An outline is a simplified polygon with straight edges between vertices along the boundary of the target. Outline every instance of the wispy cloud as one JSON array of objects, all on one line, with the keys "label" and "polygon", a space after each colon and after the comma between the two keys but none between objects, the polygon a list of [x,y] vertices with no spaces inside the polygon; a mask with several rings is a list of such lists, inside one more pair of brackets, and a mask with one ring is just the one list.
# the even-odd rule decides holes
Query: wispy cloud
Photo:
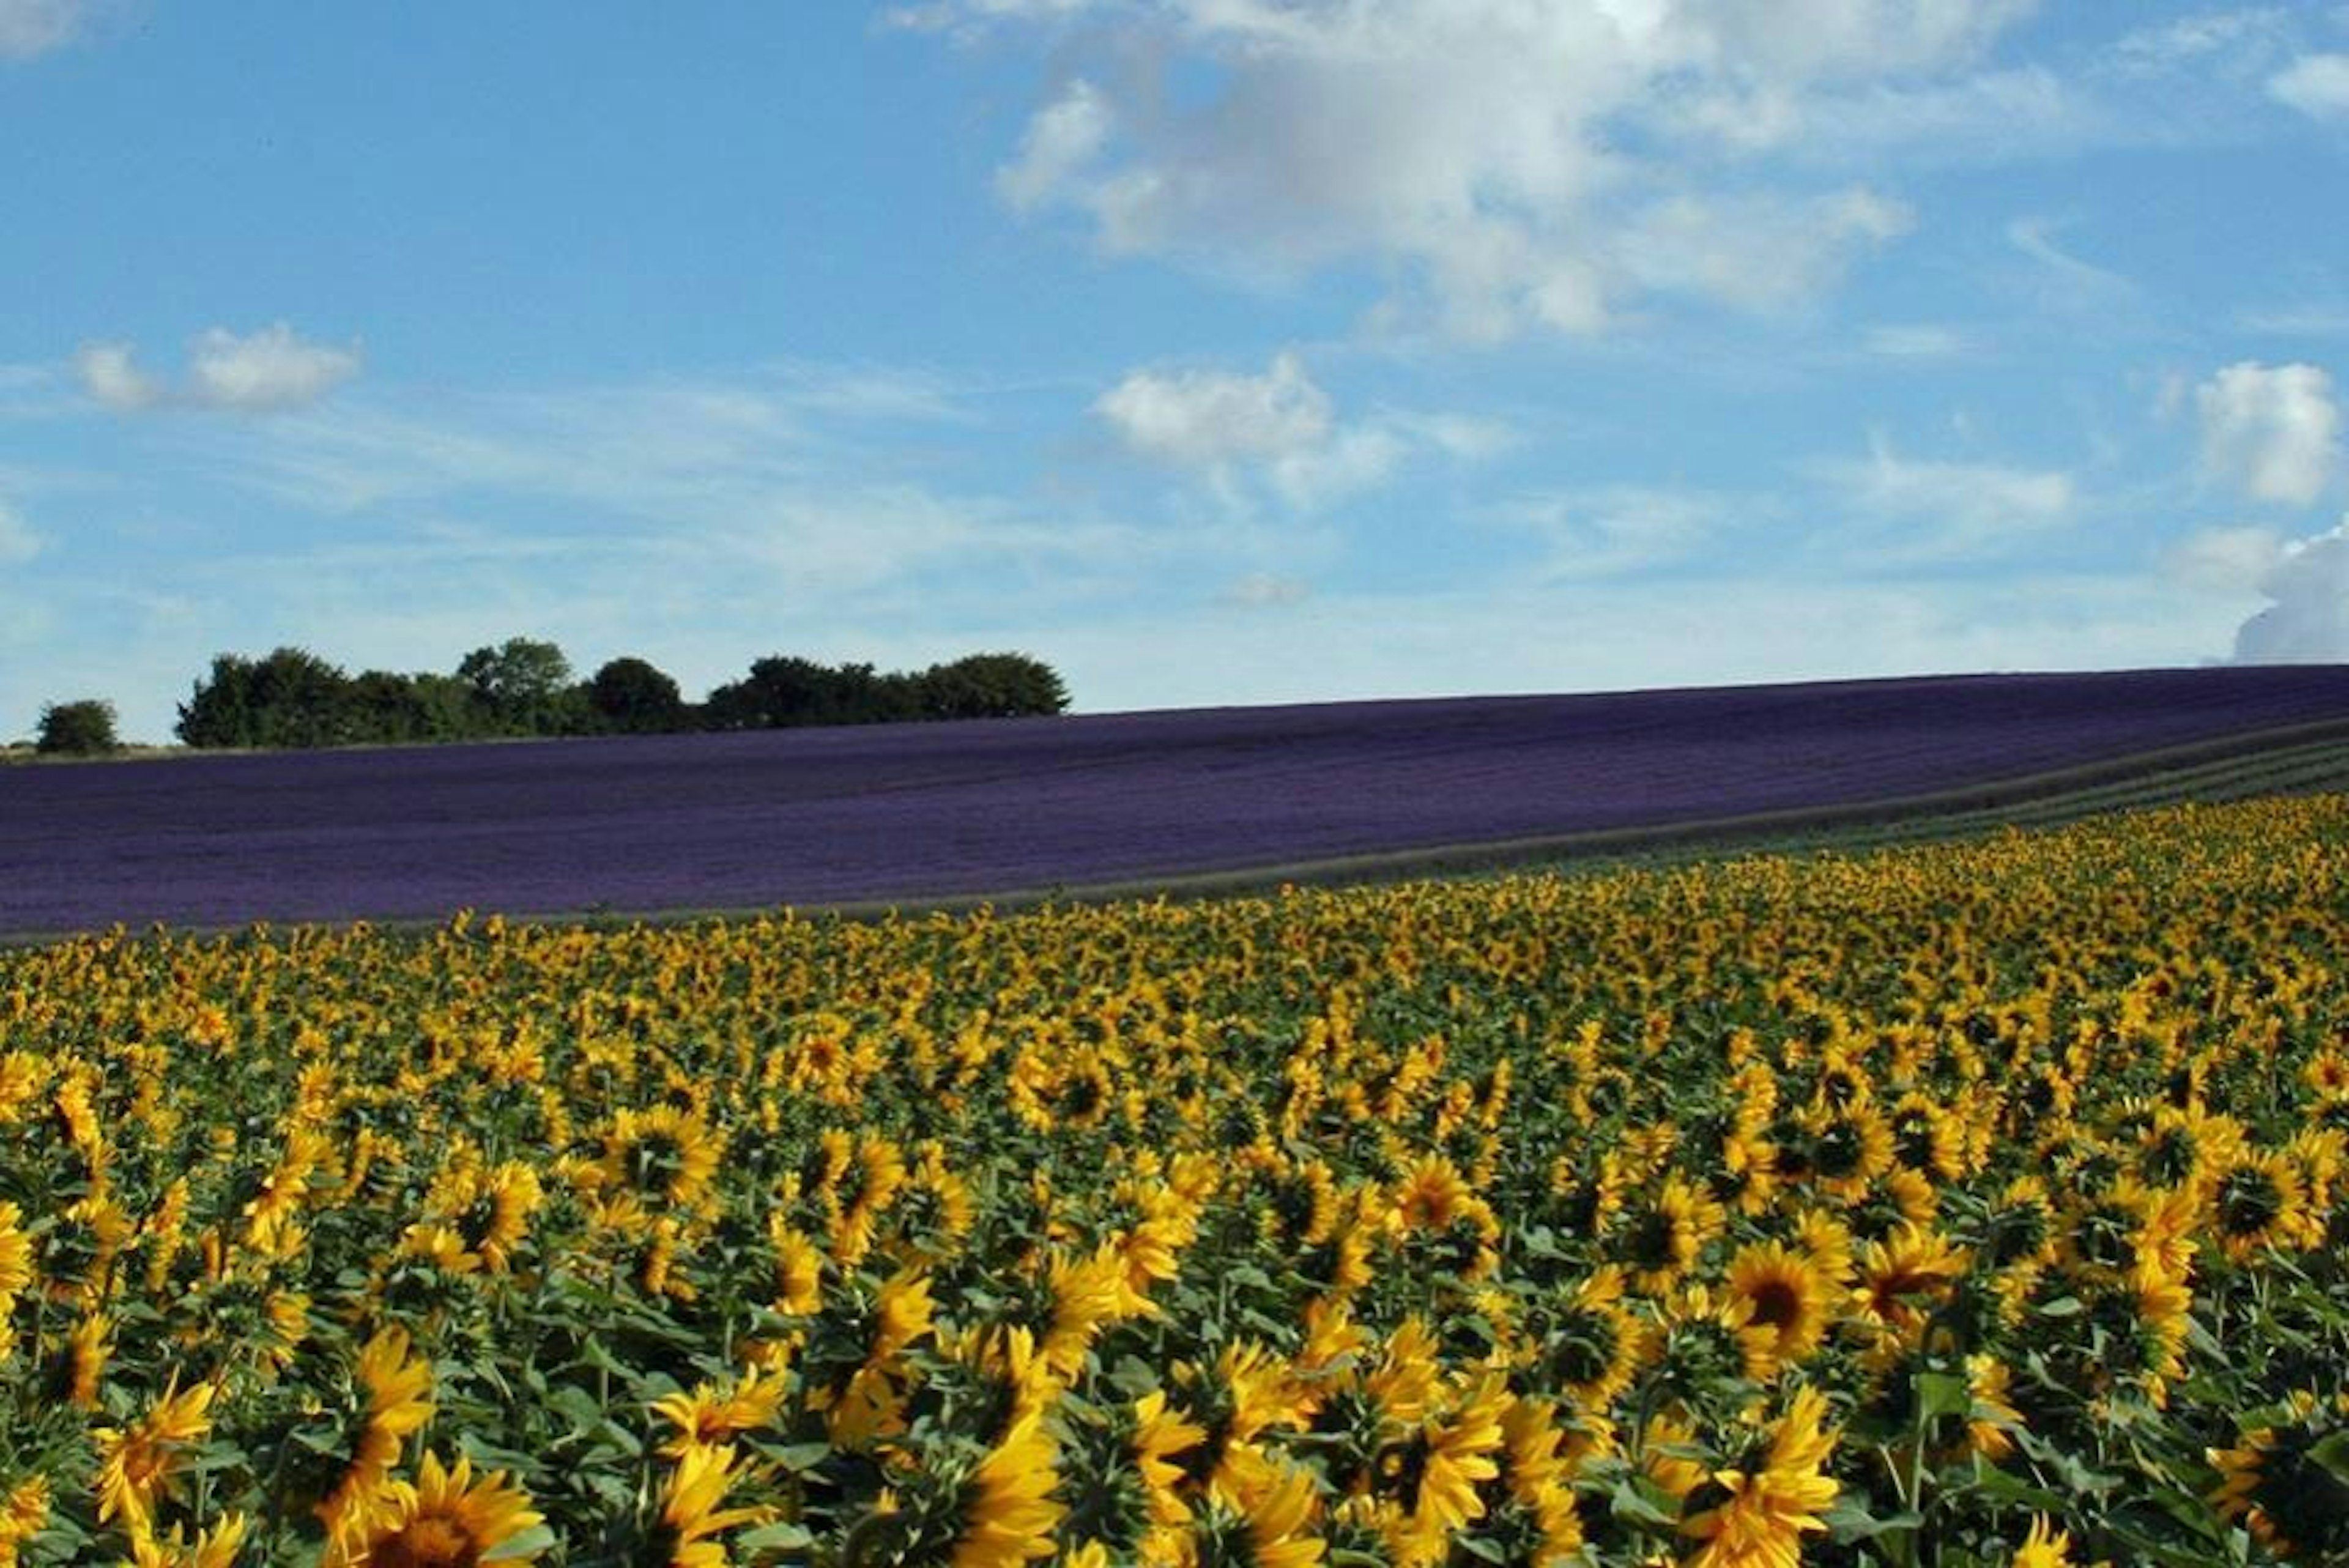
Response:
[{"label": "wispy cloud", "polygon": [[1804,465],[1857,526],[1845,542],[1864,563],[1915,563],[1979,558],[2029,545],[2075,520],[2079,500],[2075,479],[2066,471],[2025,468],[1994,462],[1904,458],[1881,433],[1872,437],[1866,459],[1821,459]]},{"label": "wispy cloud", "polygon": [[2349,120],[2349,54],[2332,53],[2303,55],[2269,80],[2268,90],[2275,99],[2310,117],[2328,120]]},{"label": "wispy cloud", "polygon": [[17,564],[30,559],[41,550],[42,541],[33,531],[29,524],[5,497],[0,497],[0,566]]},{"label": "wispy cloud", "polygon": [[1765,528],[1781,517],[1778,503],[1762,495],[1734,495],[1692,487],[1618,484],[1522,493],[1484,510],[1480,518],[1506,528],[1526,532],[1541,542],[1543,556],[1534,575],[1553,581],[1625,576],[1669,567],[1704,567],[1730,536]]},{"label": "wispy cloud", "polygon": [[83,35],[98,7],[89,0],[0,0],[0,60],[26,60],[57,48]]},{"label": "wispy cloud", "polygon": [[1041,520],[1020,505],[938,488],[888,439],[911,423],[968,421],[973,417],[936,378],[866,368],[838,371],[797,364],[740,379],[683,379],[533,392],[359,400],[267,423],[214,431],[198,444],[206,460],[239,481],[315,514],[404,517],[494,514],[511,542],[560,534],[569,548],[640,559],[666,555],[703,563],[698,572],[746,568],[795,591],[854,591],[979,559],[1001,566],[1147,554],[1148,542],[1127,530]]}]

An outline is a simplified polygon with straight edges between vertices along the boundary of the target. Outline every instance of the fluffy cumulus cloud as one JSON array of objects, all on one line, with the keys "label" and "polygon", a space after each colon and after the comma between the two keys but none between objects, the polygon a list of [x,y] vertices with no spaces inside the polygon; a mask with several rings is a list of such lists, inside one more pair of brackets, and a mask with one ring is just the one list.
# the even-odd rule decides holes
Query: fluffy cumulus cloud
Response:
[{"label": "fluffy cumulus cloud", "polygon": [[1337,420],[1330,399],[1293,353],[1282,353],[1260,374],[1207,369],[1136,370],[1095,401],[1094,410],[1126,449],[1139,457],[1204,480],[1235,505],[1246,503],[1246,477],[1255,476],[1290,506],[1310,509],[1379,485],[1416,452],[1433,452],[1470,462],[1488,456],[1507,443],[1507,432],[1486,421],[1384,411],[1350,423]]},{"label": "fluffy cumulus cloud", "polygon": [[72,41],[86,26],[90,8],[86,0],[0,0],[0,59],[27,59]]},{"label": "fluffy cumulus cloud", "polygon": [[1319,447],[1329,440],[1333,425],[1329,400],[1293,354],[1280,354],[1262,376],[1206,370],[1134,371],[1096,402],[1096,410],[1128,446],[1143,455],[1179,466],[1206,468],[1242,460],[1277,461]]},{"label": "fluffy cumulus cloud", "polygon": [[362,358],[357,349],[305,341],[283,321],[242,337],[216,327],[191,340],[184,379],[176,385],[160,380],[138,367],[131,345],[116,343],[85,344],[77,356],[76,368],[85,392],[119,413],[172,408],[245,412],[282,411],[311,405],[358,373]]},{"label": "fluffy cumulus cloud", "polygon": [[[1904,232],[1909,213],[1893,195],[1819,169],[1866,161],[1870,135],[1890,146],[1912,140],[1907,114],[1854,115],[1857,106],[1931,100],[1937,125],[1994,72],[1987,56],[2033,0],[960,0],[905,14],[930,26],[1051,28],[1071,39],[1066,71],[999,179],[1015,208],[1077,213],[1110,253],[1162,254],[1276,276],[1366,262],[1398,280],[1386,317],[1488,340],[1531,329],[1600,331],[1649,294],[1671,291],[1743,309],[1780,310],[1826,290],[1852,261]],[[2009,97],[1988,93],[1997,127],[2013,124]],[[1085,39],[1117,39],[1096,57]]]},{"label": "fluffy cumulus cloud", "polygon": [[2238,663],[2336,662],[2349,660],[2349,519],[2326,533],[2282,544],[2275,549],[2256,586],[2269,604],[2243,623],[2236,636],[2233,655]]},{"label": "fluffy cumulus cloud", "polygon": [[2201,429],[2203,462],[2210,472],[2232,482],[2253,499],[2304,507],[2315,502],[2333,477],[2340,460],[2341,411],[2333,400],[2331,377],[2319,367],[2300,363],[2271,367],[2247,360],[2226,367],[2197,387],[2194,394]]},{"label": "fluffy cumulus cloud", "polygon": [[2279,101],[2315,119],[2349,119],[2349,54],[2327,53],[2303,56],[2269,79],[2269,93]]}]

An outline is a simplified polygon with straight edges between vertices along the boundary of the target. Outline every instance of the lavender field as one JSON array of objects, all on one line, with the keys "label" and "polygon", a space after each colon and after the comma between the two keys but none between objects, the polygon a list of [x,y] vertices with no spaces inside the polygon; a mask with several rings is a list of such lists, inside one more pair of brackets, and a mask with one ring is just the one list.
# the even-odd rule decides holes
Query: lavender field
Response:
[{"label": "lavender field", "polygon": [[1829,813],[2306,726],[2349,722],[2349,666],[1961,677],[1572,696],[1394,701],[751,733],[240,756],[0,770],[0,934],[131,925],[437,917],[461,908],[521,914],[735,909],[1006,895],[1427,852],[1541,845],[1582,835],[1806,811]]}]

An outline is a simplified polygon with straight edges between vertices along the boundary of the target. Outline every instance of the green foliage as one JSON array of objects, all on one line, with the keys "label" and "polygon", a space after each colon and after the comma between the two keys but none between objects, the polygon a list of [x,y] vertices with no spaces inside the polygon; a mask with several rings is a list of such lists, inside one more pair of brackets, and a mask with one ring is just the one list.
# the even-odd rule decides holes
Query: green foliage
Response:
[{"label": "green foliage", "polygon": [[464,656],[456,676],[470,686],[492,734],[518,736],[581,733],[587,729],[588,704],[573,684],[572,666],[555,643],[515,636],[494,647],[481,647]]},{"label": "green foliage", "polygon": [[653,733],[1055,714],[1070,704],[1065,683],[1049,665],[1019,653],[979,653],[914,673],[879,670],[870,663],[823,664],[802,657],[776,655],[756,660],[742,680],[719,686],[698,709],[685,701],[675,680],[641,657],[615,658],[580,682],[559,645],[516,636],[467,653],[453,673],[402,674],[372,669],[355,677],[305,649],[283,646],[261,659],[222,652],[179,708],[178,736],[191,747],[286,748],[620,733]]},{"label": "green foliage", "polygon": [[693,718],[675,680],[642,658],[624,657],[606,661],[595,674],[585,689],[587,703],[602,730],[616,733],[667,733],[691,728]]},{"label": "green foliage", "polygon": [[106,754],[119,749],[113,704],[104,700],[83,700],[45,706],[40,716],[36,750],[42,754],[82,756]]}]

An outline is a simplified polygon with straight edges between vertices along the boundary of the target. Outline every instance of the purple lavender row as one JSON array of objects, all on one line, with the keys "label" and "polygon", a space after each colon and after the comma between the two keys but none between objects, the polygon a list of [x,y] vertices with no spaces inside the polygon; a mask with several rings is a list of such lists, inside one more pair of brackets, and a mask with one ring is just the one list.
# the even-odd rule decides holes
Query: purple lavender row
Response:
[{"label": "purple lavender row", "polygon": [[460,907],[517,913],[745,908],[1003,893],[1856,804],[2059,769],[2263,729],[2349,719],[2349,666],[1923,679],[1572,696],[1373,702],[684,736],[234,756],[0,770],[0,934],[130,926],[443,916]]}]

